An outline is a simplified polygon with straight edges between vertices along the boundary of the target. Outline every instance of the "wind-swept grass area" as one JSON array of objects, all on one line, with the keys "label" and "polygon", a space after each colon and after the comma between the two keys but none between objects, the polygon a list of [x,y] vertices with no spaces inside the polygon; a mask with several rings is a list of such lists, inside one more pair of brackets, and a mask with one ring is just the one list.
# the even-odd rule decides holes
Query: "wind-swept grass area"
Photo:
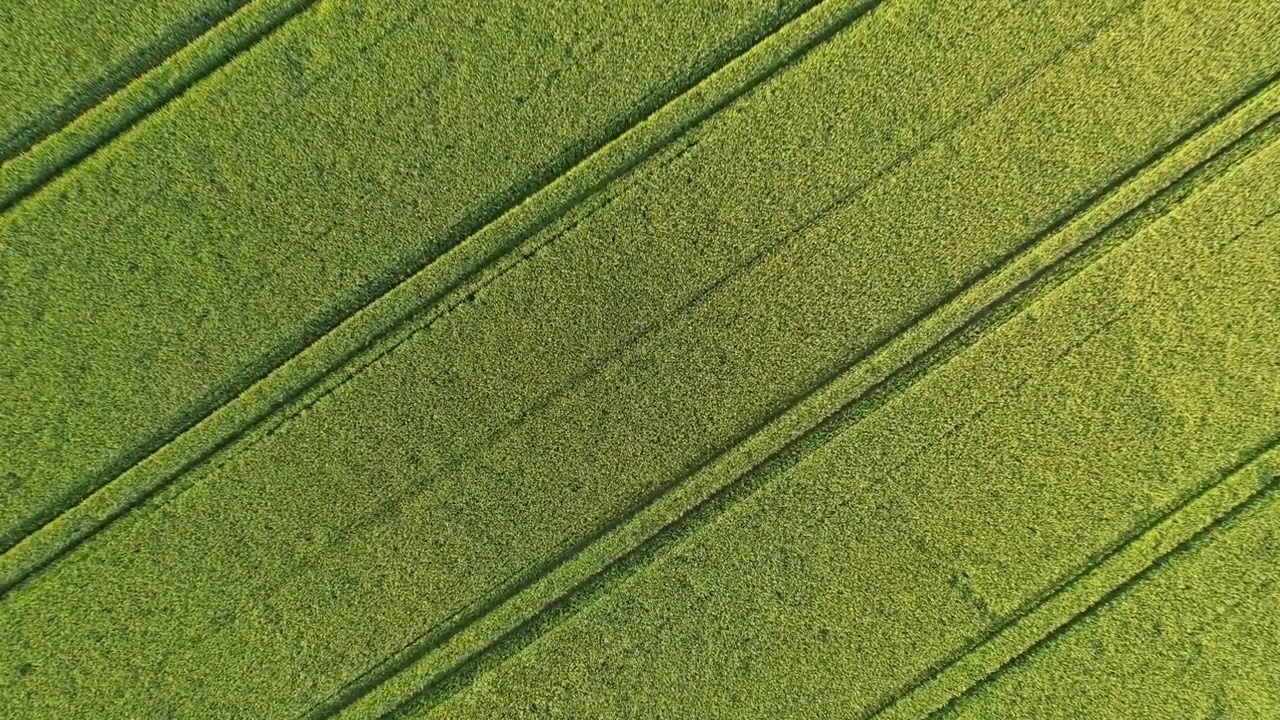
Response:
[{"label": "wind-swept grass area", "polygon": [[[1223,655],[1249,616],[1235,609],[1270,603],[1265,537],[1275,526],[1267,490],[1167,553],[1143,552],[1280,438],[1280,18],[1256,6],[1128,0],[1026,4],[1003,0],[786,3],[362,2],[324,0],[273,29],[0,214],[5,309],[0,420],[0,715],[7,717],[899,717],[934,711],[1000,716],[1063,712],[1057,683],[1093,683],[1098,692],[1071,695],[1078,714],[1124,717],[1175,675],[1126,680],[1152,661],[1218,637],[1187,697],[1230,711],[1266,700],[1263,655]],[[1255,568],[1217,590],[1226,562]],[[1137,636],[1169,625],[1158,643]]]}]

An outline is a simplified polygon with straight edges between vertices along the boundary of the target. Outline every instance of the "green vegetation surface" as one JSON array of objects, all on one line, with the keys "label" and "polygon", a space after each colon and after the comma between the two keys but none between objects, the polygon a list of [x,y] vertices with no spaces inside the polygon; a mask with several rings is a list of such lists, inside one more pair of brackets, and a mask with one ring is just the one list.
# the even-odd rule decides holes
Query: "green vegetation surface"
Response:
[{"label": "green vegetation surface", "polygon": [[1275,531],[1280,527],[1280,506],[1274,490],[1252,507],[1173,557],[1107,605],[1041,647],[943,715],[949,718],[1003,718],[1011,716],[1044,718],[1105,717],[1159,717],[1173,720],[1212,717],[1274,717],[1280,714],[1280,574],[1280,548]]},{"label": "green vegetation surface", "polygon": [[852,423],[754,493],[681,538],[435,711],[437,717],[502,717],[515,702],[527,714],[578,717],[645,715],[707,717],[868,716],[901,691],[1198,488],[1242,462],[1242,454],[1275,439],[1280,402],[1277,311],[1280,302],[1280,144],[1276,144],[1131,239],[866,417]]},{"label": "green vegetation surface", "polygon": [[322,2],[42,191],[0,216],[0,266],[4,270],[0,400],[0,483],[0,548],[8,547],[235,394],[311,340],[592,148],[793,12],[791,6],[752,0],[715,5],[678,1],[605,8],[595,3],[346,3]]},{"label": "green vegetation surface", "polygon": [[[909,695],[1066,591],[1280,439],[1280,17],[1254,5],[1125,0],[1023,4],[1012,0],[797,2],[321,2],[287,21],[0,215],[0,370],[0,717],[13,718],[645,717],[866,717],[903,708]],[[1057,629],[947,706],[950,713],[1164,716],[1141,702],[1177,675],[1126,684],[1136,665],[1246,633],[1247,610],[1220,611],[1225,596],[1267,612],[1276,514],[1266,493],[1083,615],[1050,617]],[[285,397],[201,441],[210,413],[238,413],[256,380],[294,367],[345,332],[360,341]],[[1208,652],[1187,702],[1254,708],[1271,667]],[[181,456],[180,468],[122,501],[108,498],[158,450]],[[707,501],[680,493],[753,442],[768,451],[709,487]],[[452,260],[490,235],[507,253]],[[460,279],[436,288],[421,278],[461,262]],[[1153,622],[1175,629],[1159,645],[1139,638]],[[1158,587],[1184,588],[1185,603],[1160,606]],[[1255,568],[1217,589],[1227,561]],[[803,415],[818,399],[843,392],[829,414]],[[649,528],[645,510],[667,503],[673,517]],[[600,175],[583,191],[563,190],[577,173]],[[667,110],[702,93],[704,112]],[[100,487],[93,521],[75,518]],[[792,440],[761,440],[790,422]],[[404,295],[412,312],[379,311]]]},{"label": "green vegetation surface", "polygon": [[8,0],[0,5],[0,129],[0,166],[52,133],[176,51],[244,4],[246,0],[148,0],[144,2],[94,2],[83,0]]}]

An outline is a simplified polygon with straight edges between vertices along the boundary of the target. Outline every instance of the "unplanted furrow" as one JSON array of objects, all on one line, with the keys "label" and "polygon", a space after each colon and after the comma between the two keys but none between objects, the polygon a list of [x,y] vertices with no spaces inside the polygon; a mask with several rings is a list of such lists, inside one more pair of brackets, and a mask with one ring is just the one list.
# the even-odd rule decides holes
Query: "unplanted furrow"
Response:
[{"label": "unplanted furrow", "polygon": [[[1280,434],[1276,312],[1280,309],[1280,143],[1272,143],[928,374],[733,504],[727,505],[537,633],[516,652],[451,694],[433,695],[407,717],[628,716],[636,706],[653,716],[866,716],[883,708],[1105,556],[1242,465]],[[992,716],[1036,715],[1035,692],[1025,705],[990,704]],[[1048,688],[1055,677],[1027,675],[1003,697],[1023,698],[1020,689]],[[1062,705],[1092,716],[1093,704]],[[1079,655],[1060,667],[1089,667]]]},{"label": "unplanted furrow", "polygon": [[[0,606],[0,630],[16,640],[0,663],[13,690],[10,715],[73,714],[92,696],[97,716],[280,716],[339,706],[363,676],[377,682],[384,658],[431,641],[461,615],[485,607],[727,445],[835,369],[857,359],[1202,123],[1210,121],[1273,72],[1280,32],[1271,18],[1210,4],[1182,11],[1118,3],[1014,10],[1010,3],[975,2],[943,8],[905,1],[884,5],[699,127],[690,138],[552,229],[540,250],[273,432],[234,447],[11,592]],[[387,185],[380,201],[422,191]],[[1238,47],[1219,42],[1227,32],[1253,41]],[[1018,48],[993,65],[988,50]],[[1180,71],[1189,62],[1205,69],[1191,78]],[[1149,45],[1165,51],[1152,66]],[[425,222],[412,212],[394,222]]]},{"label": "unplanted furrow", "polygon": [[0,115],[0,173],[7,163],[158,64],[243,6],[246,0],[160,0],[142,5],[117,2],[85,2],[81,0],[13,0],[0,7],[0,71]]},{"label": "unplanted furrow", "polygon": [[677,1],[591,9],[571,3],[363,3],[335,0],[317,5],[64,176],[0,217],[0,262],[4,308],[0,338],[0,480],[0,547],[7,548],[156,450],[348,316],[638,119],[794,15],[797,4],[743,0],[715,8]]}]

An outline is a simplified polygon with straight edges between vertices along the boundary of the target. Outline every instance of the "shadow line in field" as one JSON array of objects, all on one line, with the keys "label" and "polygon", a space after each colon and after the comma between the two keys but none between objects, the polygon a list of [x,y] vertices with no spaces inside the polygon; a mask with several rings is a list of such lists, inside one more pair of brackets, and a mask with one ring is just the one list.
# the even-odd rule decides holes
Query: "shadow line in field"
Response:
[{"label": "shadow line in field", "polygon": [[[961,691],[946,697],[944,702],[927,703],[936,707],[893,715],[912,717],[940,717],[977,692],[1115,600],[1143,582],[1153,573],[1193,545],[1227,526],[1243,512],[1265,501],[1273,501],[1280,484],[1280,474],[1257,467],[1280,448],[1280,435],[1247,452],[1247,459],[1185,498],[1166,514],[1126,537],[1108,552],[1027,611],[1017,616],[984,642],[995,643],[1001,639],[1000,634],[1019,622],[1034,622],[1032,615],[1056,600],[1064,600],[1067,593],[1091,576],[1123,572],[1123,555],[1140,553],[1139,544],[1164,527],[1181,522],[1200,525],[1168,547],[1160,547],[1146,558],[1141,567],[1086,604],[1041,621],[1053,624],[1051,628],[1029,643],[1013,640],[1016,651],[994,663],[995,667],[970,678]],[[1215,493],[1235,496],[1216,500],[1228,507],[1201,509],[1200,504],[1213,505],[1205,499]],[[1249,482],[1245,475],[1252,472],[1262,473],[1260,481]]]},{"label": "shadow line in field", "polygon": [[32,120],[17,128],[0,142],[0,167],[13,158],[27,151],[49,136],[57,133],[83,115],[91,111],[125,86],[136,81],[142,76],[200,38],[248,2],[248,0],[221,0],[170,26],[150,45],[136,50],[113,67],[75,89],[57,105],[44,108]]}]

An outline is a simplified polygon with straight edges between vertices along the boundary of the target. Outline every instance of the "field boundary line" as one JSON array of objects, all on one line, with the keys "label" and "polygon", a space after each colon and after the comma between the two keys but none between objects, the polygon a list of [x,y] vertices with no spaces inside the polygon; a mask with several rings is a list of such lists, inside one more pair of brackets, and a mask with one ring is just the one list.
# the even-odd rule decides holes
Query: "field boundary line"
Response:
[{"label": "field boundary line", "polygon": [[[1216,160],[1231,164],[1240,158],[1239,144],[1264,125],[1279,129],[1280,87],[1271,75],[1165,147],[1157,151],[999,261],[994,268],[911,321],[876,348],[827,375],[816,387],[729,443],[727,449],[663,487],[616,520],[539,567],[525,579],[516,578],[494,596],[454,615],[444,630],[424,636],[304,716],[308,719],[394,717],[419,703],[434,704],[537,633],[633,559],[680,532],[688,519],[719,504],[752,476],[886,387],[895,391],[903,375],[910,381],[939,364],[934,357],[949,352],[952,344],[975,329],[1021,297],[1033,298],[1075,275],[1060,272],[1070,261],[1078,261],[1077,271],[1117,244],[1093,247],[1130,220],[1144,227],[1184,198],[1177,193]],[[1158,212],[1144,213],[1150,204],[1167,199]]]},{"label": "field boundary line", "polygon": [[767,28],[752,28],[763,35],[733,56],[723,58],[659,105],[541,186],[525,194],[491,220],[351,314],[259,378],[101,486],[0,553],[0,600],[24,581],[250,432],[258,425],[286,407],[313,403],[411,336],[419,326],[463,303],[471,290],[506,272],[526,258],[520,250],[525,241],[555,224],[567,212],[618,179],[800,57],[881,4],[882,0],[822,0]]},{"label": "field boundary line", "polygon": [[211,74],[254,46],[313,4],[317,0],[250,0],[222,18],[134,78],[123,83],[53,131],[43,135],[0,165],[0,216],[5,213],[151,115]]},{"label": "field boundary line", "polygon": [[871,717],[889,719],[939,717],[1011,667],[1022,661],[1139,583],[1190,544],[1215,531],[1255,503],[1273,494],[1280,485],[1280,436],[1251,452],[1249,458],[1190,495],[1167,513],[1059,587],[1057,591],[929,679]]}]

